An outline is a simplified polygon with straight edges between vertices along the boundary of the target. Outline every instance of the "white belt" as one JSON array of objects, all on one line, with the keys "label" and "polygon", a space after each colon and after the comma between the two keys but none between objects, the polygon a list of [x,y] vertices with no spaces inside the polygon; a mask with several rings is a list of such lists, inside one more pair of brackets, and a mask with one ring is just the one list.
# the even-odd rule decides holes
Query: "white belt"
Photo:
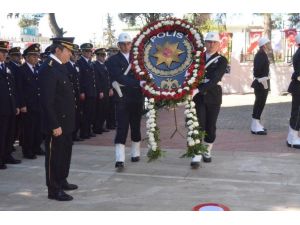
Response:
[{"label": "white belt", "polygon": [[[210,79],[204,78],[202,81],[202,83],[207,83],[211,80]],[[220,81],[216,84],[218,85],[222,85],[222,82]]]}]

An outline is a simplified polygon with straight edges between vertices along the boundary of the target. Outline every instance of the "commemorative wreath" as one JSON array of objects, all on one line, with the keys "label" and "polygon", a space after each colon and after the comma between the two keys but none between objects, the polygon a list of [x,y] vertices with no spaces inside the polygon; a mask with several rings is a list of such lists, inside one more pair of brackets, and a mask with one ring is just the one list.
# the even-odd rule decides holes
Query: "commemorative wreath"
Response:
[{"label": "commemorative wreath", "polygon": [[150,161],[159,158],[163,152],[159,145],[159,129],[157,125],[157,103],[164,105],[175,107],[179,103],[185,103],[186,128],[188,128],[187,137],[187,151],[182,157],[192,157],[207,151],[202,143],[204,133],[200,131],[200,126],[197,119],[195,105],[192,99],[193,90],[200,84],[205,72],[205,63],[203,49],[203,41],[202,37],[193,26],[187,21],[175,18],[167,18],[169,19],[160,20],[145,26],[133,40],[133,46],[130,54],[131,62],[131,66],[138,80],[144,81],[142,89],[144,95],[148,98],[146,103],[147,115],[147,123],[146,121],[148,146],[149,150],[148,155]]}]

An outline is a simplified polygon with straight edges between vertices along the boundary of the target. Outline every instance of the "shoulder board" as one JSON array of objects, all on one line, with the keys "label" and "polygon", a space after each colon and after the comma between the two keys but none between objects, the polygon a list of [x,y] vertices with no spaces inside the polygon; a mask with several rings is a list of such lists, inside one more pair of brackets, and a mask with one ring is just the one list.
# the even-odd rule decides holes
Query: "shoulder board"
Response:
[{"label": "shoulder board", "polygon": [[48,64],[50,66],[52,66],[53,62],[53,60],[50,60]]}]

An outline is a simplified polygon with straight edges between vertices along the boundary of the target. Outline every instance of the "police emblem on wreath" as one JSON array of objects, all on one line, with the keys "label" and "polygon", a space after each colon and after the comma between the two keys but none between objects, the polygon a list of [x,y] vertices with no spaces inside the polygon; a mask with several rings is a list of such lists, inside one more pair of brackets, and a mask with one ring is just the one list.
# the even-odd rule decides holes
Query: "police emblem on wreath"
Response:
[{"label": "police emblem on wreath", "polygon": [[148,153],[149,160],[158,159],[162,154],[159,144],[159,129],[157,125],[157,113],[156,102],[162,102],[167,105],[173,106],[175,112],[176,103],[185,102],[186,127],[188,128],[187,141],[187,151],[182,157],[192,157],[200,154],[206,151],[202,144],[203,134],[199,131],[200,129],[196,114],[195,105],[191,97],[193,90],[197,87],[204,75],[205,62],[204,58],[202,37],[192,25],[187,21],[175,18],[170,18],[162,20],[146,25],[133,40],[133,47],[131,51],[131,66],[137,79],[145,81],[142,88],[144,95],[148,97],[147,108],[148,109],[146,126],[149,152]]},{"label": "police emblem on wreath", "polygon": [[184,100],[186,96],[190,94],[204,74],[204,67],[205,63],[201,55],[203,51],[202,37],[192,25],[186,21],[174,18],[162,20],[153,23],[143,28],[139,35],[133,41],[133,48],[131,54],[133,61],[133,69],[138,79],[147,81],[143,88],[145,95],[149,97],[153,97],[157,100],[169,100],[176,103]]}]

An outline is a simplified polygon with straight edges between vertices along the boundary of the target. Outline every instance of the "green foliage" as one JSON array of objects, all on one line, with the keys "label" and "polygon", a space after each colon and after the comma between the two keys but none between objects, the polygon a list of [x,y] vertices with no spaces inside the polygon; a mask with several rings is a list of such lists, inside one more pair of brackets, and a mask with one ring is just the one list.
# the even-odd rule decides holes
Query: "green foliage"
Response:
[{"label": "green foliage", "polygon": [[44,14],[22,14],[21,18],[18,24],[21,28],[24,28],[34,26],[38,26],[39,24],[40,19],[42,18]]},{"label": "green foliage", "polygon": [[116,39],[115,34],[114,36],[115,30],[113,28],[113,23],[112,18],[108,13],[107,15],[107,26],[104,30],[104,35],[106,43],[106,47],[111,47],[116,45]]},{"label": "green foliage", "polygon": [[[173,14],[167,13],[120,13],[118,14],[120,19],[120,20],[126,23],[130,26],[132,27],[133,26],[139,25],[143,26],[149,23],[154,22],[158,20],[170,17]],[[141,24],[138,23],[141,22]]]}]

